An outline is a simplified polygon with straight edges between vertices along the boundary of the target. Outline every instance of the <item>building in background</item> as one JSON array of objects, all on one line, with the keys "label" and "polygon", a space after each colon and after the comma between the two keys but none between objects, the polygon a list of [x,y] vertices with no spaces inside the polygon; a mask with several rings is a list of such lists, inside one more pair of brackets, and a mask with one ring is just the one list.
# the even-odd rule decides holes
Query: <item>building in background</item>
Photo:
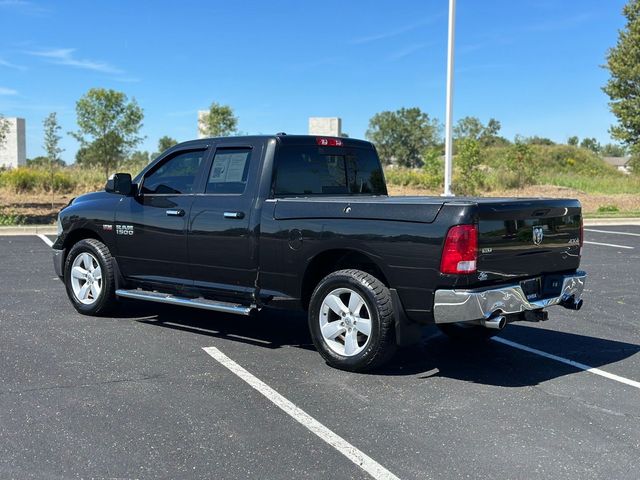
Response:
[{"label": "building in background", "polygon": [[338,137],[342,136],[341,122],[341,118],[337,117],[309,117],[309,126],[308,131],[309,135],[317,135]]},{"label": "building in background", "polygon": [[0,148],[0,167],[9,168],[14,168],[26,165],[26,147],[25,124],[25,119],[21,118],[5,118],[9,125],[9,129],[4,143]]},{"label": "building in background", "polygon": [[204,134],[202,130],[201,125],[204,125],[206,119],[206,115],[208,115],[209,111],[207,110],[201,110],[197,111],[198,115],[197,138],[202,139],[200,138],[205,138],[207,135]]},{"label": "building in background", "polygon": [[603,157],[603,161],[608,164],[613,166],[619,171],[623,173],[630,174],[631,172],[631,167],[630,163],[631,157]]}]

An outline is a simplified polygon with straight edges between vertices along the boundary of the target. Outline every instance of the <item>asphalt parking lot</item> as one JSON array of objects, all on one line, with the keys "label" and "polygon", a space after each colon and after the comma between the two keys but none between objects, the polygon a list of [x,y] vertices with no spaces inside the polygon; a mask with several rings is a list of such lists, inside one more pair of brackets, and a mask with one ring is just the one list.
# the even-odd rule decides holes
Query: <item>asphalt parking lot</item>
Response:
[{"label": "asphalt parking lot", "polygon": [[[553,307],[549,322],[510,324],[497,340],[477,349],[456,345],[430,327],[425,330],[421,345],[401,351],[391,365],[373,374],[350,374],[327,367],[314,350],[302,315],[271,311],[247,318],[147,303],[125,302],[118,315],[110,318],[83,317],[74,311],[52,269],[49,247],[38,236],[0,237],[0,478],[370,478],[637,479],[640,450],[640,226],[587,227],[583,267],[589,273],[584,307],[579,313]],[[292,406],[303,411],[326,430],[320,429]],[[234,366],[242,367],[253,376],[247,377]],[[257,378],[267,389],[250,383]]]}]

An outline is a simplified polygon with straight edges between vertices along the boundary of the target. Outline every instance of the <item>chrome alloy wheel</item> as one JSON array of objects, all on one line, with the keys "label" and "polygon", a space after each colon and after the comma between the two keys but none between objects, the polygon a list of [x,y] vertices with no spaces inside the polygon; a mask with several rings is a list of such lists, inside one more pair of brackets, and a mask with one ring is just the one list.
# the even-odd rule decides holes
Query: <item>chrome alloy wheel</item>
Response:
[{"label": "chrome alloy wheel", "polygon": [[71,270],[71,284],[74,295],[77,300],[83,304],[90,305],[96,302],[99,297],[102,290],[102,274],[100,265],[95,257],[90,253],[86,252],[82,252],[74,259]]},{"label": "chrome alloy wheel", "polygon": [[348,288],[339,288],[330,292],[324,299],[321,305],[319,319],[322,336],[326,344],[337,354],[349,357],[357,355],[367,346],[371,335],[372,318],[368,307],[362,296],[355,291]]}]

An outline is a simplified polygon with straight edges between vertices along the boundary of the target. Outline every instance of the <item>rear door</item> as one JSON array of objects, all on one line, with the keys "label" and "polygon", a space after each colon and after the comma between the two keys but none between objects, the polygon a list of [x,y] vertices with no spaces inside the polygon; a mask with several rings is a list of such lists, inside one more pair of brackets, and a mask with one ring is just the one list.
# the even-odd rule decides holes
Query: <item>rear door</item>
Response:
[{"label": "rear door", "polygon": [[188,238],[190,257],[190,269],[195,287],[209,292],[213,296],[229,298],[240,301],[251,299],[255,290],[257,271],[257,240],[258,232],[257,219],[252,217],[255,206],[257,185],[263,151],[263,141],[257,139],[234,142],[226,140],[216,145],[214,153],[206,171],[206,181],[203,193],[195,196],[191,211]]},{"label": "rear door", "polygon": [[205,166],[206,148],[175,151],[144,175],[137,196],[123,198],[116,211],[115,226],[118,266],[125,277],[139,282],[177,286],[188,286],[191,282],[189,277],[187,243],[187,223],[196,191]]},{"label": "rear door", "polygon": [[555,200],[488,200],[479,202],[479,245],[478,270],[479,280],[508,280],[520,277],[533,277],[551,273],[572,271],[578,268],[580,263],[581,221],[581,209],[578,201],[565,199]]}]

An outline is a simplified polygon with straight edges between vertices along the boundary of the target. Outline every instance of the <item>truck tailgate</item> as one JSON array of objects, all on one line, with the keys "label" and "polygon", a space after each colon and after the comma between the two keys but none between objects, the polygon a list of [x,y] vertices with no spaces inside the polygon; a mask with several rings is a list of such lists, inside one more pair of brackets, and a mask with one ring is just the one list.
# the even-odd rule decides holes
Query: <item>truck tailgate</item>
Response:
[{"label": "truck tailgate", "polygon": [[534,199],[502,201],[489,199],[479,202],[478,280],[506,280],[521,277],[533,277],[549,273],[555,273],[575,270],[579,267],[581,243],[581,206],[577,200],[557,199]]}]

